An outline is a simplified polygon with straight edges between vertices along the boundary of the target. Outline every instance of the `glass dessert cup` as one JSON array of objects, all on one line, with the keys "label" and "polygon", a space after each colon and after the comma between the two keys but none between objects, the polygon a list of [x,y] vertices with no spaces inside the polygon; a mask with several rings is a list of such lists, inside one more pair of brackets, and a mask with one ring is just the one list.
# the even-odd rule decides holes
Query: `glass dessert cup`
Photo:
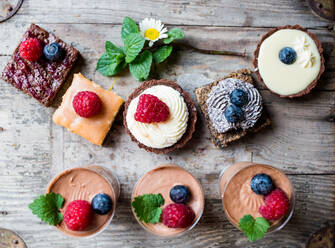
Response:
[{"label": "glass dessert cup", "polygon": [[131,200],[131,203],[135,197],[145,194],[156,194],[161,193],[164,199],[164,204],[162,210],[167,204],[174,203],[170,198],[169,193],[171,188],[176,185],[184,185],[188,187],[191,193],[191,199],[185,204],[192,208],[195,213],[195,218],[192,224],[186,228],[169,228],[161,222],[155,224],[145,223],[138,219],[132,206],[131,208],[134,216],[143,229],[152,234],[161,238],[172,238],[181,236],[193,229],[199,221],[203,213],[204,207],[204,193],[200,182],[186,170],[176,165],[167,164],[165,165],[161,165],[149,171],[138,180],[133,189]]},{"label": "glass dessert cup", "polygon": [[98,215],[94,213],[92,222],[89,227],[81,231],[73,231],[67,228],[63,220],[56,228],[67,235],[80,238],[90,238],[94,237],[105,230],[111,222],[115,213],[116,205],[120,192],[120,185],[117,176],[107,169],[100,166],[89,165],[70,169],[64,171],[52,179],[46,191],[46,194],[52,192],[61,194],[64,199],[64,204],[60,212],[64,215],[67,205],[74,200],[85,200],[91,203],[91,201],[96,194],[102,193],[106,193],[112,198],[113,206],[109,213],[105,215]]},{"label": "glass dessert cup", "polygon": [[[262,217],[258,212],[259,205],[264,205],[264,200],[260,200],[265,196],[257,195],[248,187],[253,176],[259,173],[264,173],[269,175],[272,179],[276,187],[281,188],[288,196],[290,203],[289,211],[280,219],[276,221],[270,221],[270,227],[267,233],[269,233],[281,230],[289,221],[293,215],[295,204],[295,195],[293,185],[286,175],[280,170],[272,166],[260,164],[256,164],[251,162],[239,162],[222,170],[219,177],[219,190],[222,203],[226,217],[232,225],[239,229],[238,223],[240,218],[247,214],[251,214],[254,218],[258,217]],[[251,209],[242,214],[237,212],[239,206],[232,209],[232,206],[229,206],[228,199],[231,203],[231,197],[229,196],[233,187],[238,190],[238,195],[235,191],[234,199],[240,198],[240,206]],[[236,183],[243,177],[246,179]],[[235,218],[239,215],[239,218]]]}]

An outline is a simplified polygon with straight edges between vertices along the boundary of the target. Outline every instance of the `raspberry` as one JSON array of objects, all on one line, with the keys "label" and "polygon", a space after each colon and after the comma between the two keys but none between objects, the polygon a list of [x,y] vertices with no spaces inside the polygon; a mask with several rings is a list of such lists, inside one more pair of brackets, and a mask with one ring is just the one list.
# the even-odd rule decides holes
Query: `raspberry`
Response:
[{"label": "raspberry", "polygon": [[134,116],[135,120],[144,123],[163,122],[167,120],[169,116],[169,109],[167,105],[158,98],[156,96],[148,94],[143,94],[139,97],[139,101],[137,107],[136,112]]},{"label": "raspberry", "polygon": [[92,217],[92,212],[90,203],[84,200],[75,200],[71,202],[70,202],[66,209],[64,216],[64,219],[65,223],[69,229],[75,231],[79,231],[84,229],[91,223]]},{"label": "raspberry", "polygon": [[88,91],[81,91],[76,94],[73,100],[72,104],[75,111],[79,116],[87,118],[91,117],[99,113],[101,109],[102,105],[102,103],[99,97],[96,93]]},{"label": "raspberry", "polygon": [[38,39],[34,38],[28,38],[28,39],[24,41],[21,43],[19,48],[20,56],[25,59],[32,62],[36,61],[41,57],[42,53],[42,47]]},{"label": "raspberry", "polygon": [[259,212],[262,216],[268,220],[277,220],[284,216],[288,211],[290,206],[289,200],[287,196],[281,189],[277,188],[278,189],[273,190],[269,195],[265,196],[265,204],[264,206],[260,206],[259,211]]},{"label": "raspberry", "polygon": [[173,203],[166,206],[163,210],[162,214],[162,218],[163,224],[170,228],[185,228],[191,225],[192,224],[195,217],[195,213],[194,212],[189,206],[182,204]]}]

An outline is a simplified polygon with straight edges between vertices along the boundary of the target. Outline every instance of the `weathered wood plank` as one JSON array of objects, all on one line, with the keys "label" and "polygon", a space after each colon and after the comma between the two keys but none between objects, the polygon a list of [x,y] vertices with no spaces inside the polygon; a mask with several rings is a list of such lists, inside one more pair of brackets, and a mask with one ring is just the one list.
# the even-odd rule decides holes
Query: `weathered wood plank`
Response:
[{"label": "weathered wood plank", "polygon": [[[18,231],[31,247],[84,248],[99,247],[221,247],[303,247],[310,232],[316,229],[326,220],[335,221],[334,208],[335,182],[335,175],[334,93],[335,87],[334,36],[326,28],[328,24],[311,15],[305,1],[270,0],[265,2],[256,0],[244,1],[157,1],[145,0],[123,1],[64,1],[60,4],[46,0],[33,1],[25,0],[22,8],[14,18],[1,25],[0,69],[2,69],[23,33],[31,22],[42,23],[42,27],[57,34],[63,39],[71,43],[81,51],[83,58],[75,69],[108,89],[113,78],[104,77],[95,71],[96,62],[104,50],[104,42],[108,39],[120,45],[120,24],[124,16],[129,15],[138,21],[147,16],[155,17],[170,25],[179,25],[185,30],[188,43],[201,48],[240,51],[245,50],[250,57],[259,39],[271,27],[288,24],[298,24],[311,28],[322,41],[327,59],[327,71],[316,90],[309,96],[295,100],[280,99],[265,90],[261,91],[268,111],[273,122],[272,127],[259,134],[250,136],[224,150],[216,149],[209,140],[209,133],[203,122],[199,121],[197,130],[191,142],[183,149],[168,155],[156,155],[140,150],[125,133],[120,115],[115,123],[104,147],[97,147],[53,124],[50,117],[60,101],[60,93],[53,107],[48,109],[0,80],[0,128],[0,162],[0,226]],[[43,192],[52,177],[65,169],[86,164],[98,164],[114,170],[119,176],[121,183],[121,197],[113,223],[106,232],[91,240],[72,239],[45,225],[30,213],[26,205]],[[231,225],[224,216],[218,194],[217,178],[220,171],[228,165],[240,160],[246,160],[271,164],[289,173],[297,192],[297,205],[294,217],[285,229],[251,245],[244,236]],[[143,173],[161,163],[176,163],[186,168],[200,179],[206,193],[206,206],[203,218],[193,231],[177,239],[165,240],[154,238],[143,230],[137,223],[131,213],[129,198],[134,184]],[[175,80],[182,74],[191,73],[203,74],[215,80],[234,70],[244,67],[251,67],[251,57],[245,59],[221,56],[204,55],[188,51],[179,51],[175,57],[157,67],[153,77],[163,77]],[[139,84],[126,72],[118,76],[114,90],[124,98]],[[192,91],[196,85],[191,84],[186,87]]]},{"label": "weathered wood plank", "polygon": [[[167,62],[162,64],[157,67],[156,77],[164,77],[174,79],[180,74],[189,73],[202,73],[213,79],[218,78],[234,70],[244,67],[253,68],[252,63],[253,52],[261,36],[266,33],[269,29],[265,28],[223,27],[182,27],[185,31],[188,43],[194,46],[205,49],[227,50],[243,52],[245,50],[248,56],[247,58],[240,58],[228,56],[206,55],[193,52],[188,50],[177,54]],[[56,33],[59,37],[72,44],[79,49],[84,59],[81,69],[89,71],[92,74],[100,81],[110,81],[110,79],[102,76],[95,72],[96,63],[98,59],[104,51],[104,45],[106,40],[110,40],[116,44],[121,45],[120,33],[121,25],[75,24],[42,24],[41,26],[48,30]],[[323,29],[311,30],[316,33],[323,44],[326,60],[327,69],[318,86],[317,89],[335,90],[335,66],[334,35],[329,30]],[[22,35],[29,24],[15,23],[5,23],[2,30],[3,36],[7,38],[0,48],[0,55],[10,55],[17,45]],[[128,73],[124,73],[122,76],[124,83],[136,83],[131,77],[127,77]],[[90,35],[94,29],[94,40]]]},{"label": "weathered wood plank", "polygon": [[245,1],[225,0],[217,0],[175,1],[155,0],[157,1],[146,0],[120,1],[101,0],[97,1],[84,0],[80,1],[64,1],[60,4],[46,0],[41,0],[37,1],[25,1],[14,21],[23,23],[28,22],[59,23],[106,23],[113,24],[122,22],[124,16],[129,16],[139,21],[145,17],[153,17],[161,19],[164,23],[185,25],[230,26],[247,26],[270,27],[291,24],[300,24],[307,27],[314,27],[325,26],[328,24],[312,15],[306,2],[302,0],[297,1],[281,0],[260,1],[254,0]]}]

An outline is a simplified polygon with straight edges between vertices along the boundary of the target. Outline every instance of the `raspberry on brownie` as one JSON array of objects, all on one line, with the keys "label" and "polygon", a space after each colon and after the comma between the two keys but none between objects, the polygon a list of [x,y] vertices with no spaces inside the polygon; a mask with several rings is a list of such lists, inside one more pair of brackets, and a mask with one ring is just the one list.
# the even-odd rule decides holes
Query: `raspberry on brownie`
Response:
[{"label": "raspberry on brownie", "polygon": [[53,121],[57,124],[67,128],[70,131],[79,135],[94,144],[98,145],[102,145],[103,142],[114,120],[114,119],[123,103],[123,99],[113,92],[105,90],[100,86],[89,80],[79,73],[74,75],[72,84],[68,89],[64,96],[61,104],[55,112],[53,116]]},{"label": "raspberry on brownie", "polygon": [[[74,65],[79,55],[79,51],[61,40],[57,37],[32,23],[23,36],[20,43],[14,52],[11,59],[5,67],[2,73],[1,78],[25,93],[31,96],[47,107],[50,105],[65,81],[67,76]],[[43,47],[53,43],[57,43],[64,54],[60,59],[56,61],[47,59],[42,53]]]}]

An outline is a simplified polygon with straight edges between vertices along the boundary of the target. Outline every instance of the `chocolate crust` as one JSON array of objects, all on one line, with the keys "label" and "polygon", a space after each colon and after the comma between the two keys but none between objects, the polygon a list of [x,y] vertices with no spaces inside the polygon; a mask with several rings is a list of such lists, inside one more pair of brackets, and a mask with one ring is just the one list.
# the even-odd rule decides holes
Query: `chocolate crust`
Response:
[{"label": "chocolate crust", "polygon": [[[271,92],[284,98],[293,98],[302,96],[308,94],[317,84],[322,74],[325,70],[325,62],[323,54],[323,50],[321,42],[318,39],[316,35],[308,31],[304,28],[299,25],[293,25],[295,26],[287,25],[286,26],[278,27],[272,29],[267,33],[263,36],[258,44],[256,49],[254,52],[254,57],[253,64],[255,69],[255,73],[259,82],[267,89]],[[302,31],[306,33],[312,38],[316,45],[318,49],[321,59],[321,65],[320,70],[318,75],[314,80],[314,81],[310,83],[308,87],[301,91],[295,94],[287,95],[281,95],[277,93],[272,91],[267,87],[260,74],[258,68],[258,58],[260,47],[264,40],[276,32],[282,29],[294,29]]]},{"label": "chocolate crust", "polygon": [[256,122],[255,126],[245,131],[241,129],[235,130],[231,130],[224,133],[219,133],[215,128],[209,117],[207,109],[207,104],[206,102],[211,91],[213,87],[217,85],[221,80],[228,78],[235,78],[254,85],[253,79],[251,75],[253,73],[248,69],[242,69],[238,71],[231,73],[223,78],[216,81],[212,83],[196,89],[195,93],[202,112],[206,120],[209,129],[211,134],[211,141],[216,147],[221,148],[227,147],[230,143],[238,140],[245,136],[249,133],[255,133],[266,127],[270,125],[270,121],[263,106],[263,112],[261,116],[257,122]]},{"label": "chocolate crust", "polygon": [[[125,103],[125,108],[123,114],[123,123],[126,129],[126,131],[130,136],[132,141],[137,143],[139,147],[144,149],[149,152],[153,152],[157,154],[165,154],[185,146],[187,142],[191,139],[193,134],[195,130],[195,126],[197,119],[197,113],[195,105],[189,93],[185,91],[175,82],[164,79],[158,80],[152,80],[143,82],[140,86],[136,88],[133,92],[128,98],[128,99]],[[126,118],[127,113],[129,105],[132,100],[138,96],[146,89],[157,85],[163,85],[171,87],[179,92],[184,99],[187,106],[189,112],[189,116],[187,130],[178,142],[173,145],[169,147],[163,148],[153,148],[146,146],[138,141],[132,134],[128,128]]]}]

